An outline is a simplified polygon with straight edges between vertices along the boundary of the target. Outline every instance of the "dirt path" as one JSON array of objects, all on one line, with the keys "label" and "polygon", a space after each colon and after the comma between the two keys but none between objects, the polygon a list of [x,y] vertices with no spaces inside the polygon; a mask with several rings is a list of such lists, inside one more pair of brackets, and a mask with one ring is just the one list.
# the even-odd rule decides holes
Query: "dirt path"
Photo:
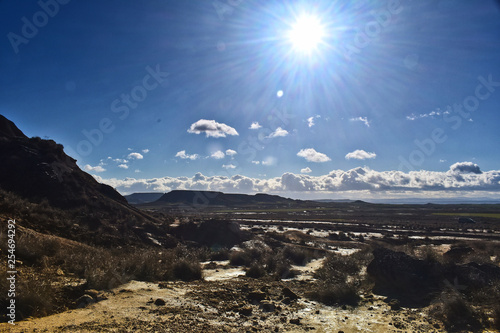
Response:
[{"label": "dirt path", "polygon": [[[238,276],[242,271],[235,268],[221,267],[205,270],[205,281],[153,283],[132,281],[109,292],[106,299],[81,309],[73,310],[46,317],[19,322],[14,326],[4,323],[0,325],[0,332],[201,332],[205,333],[218,332],[368,332],[436,332],[440,331],[428,322],[423,312],[406,309],[394,311],[379,297],[367,297],[358,308],[329,307],[309,300],[303,296],[308,284],[304,279],[308,280],[312,279],[311,272],[322,261],[316,261],[301,269],[306,275],[301,279],[282,281],[264,281]],[[297,294],[298,299],[285,299],[284,288],[288,288]]]}]

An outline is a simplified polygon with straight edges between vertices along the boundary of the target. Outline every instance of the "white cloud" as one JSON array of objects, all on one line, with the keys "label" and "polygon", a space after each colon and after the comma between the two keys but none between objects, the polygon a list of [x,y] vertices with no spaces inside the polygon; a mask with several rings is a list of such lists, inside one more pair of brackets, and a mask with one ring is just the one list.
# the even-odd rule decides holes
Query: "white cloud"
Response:
[{"label": "white cloud", "polygon": [[316,151],[316,150],[312,148],[308,148],[306,149],[301,149],[297,154],[297,156],[305,158],[307,161],[312,162],[326,162],[331,160],[327,155]]},{"label": "white cloud", "polygon": [[117,158],[115,159],[109,156],[108,158],[107,156],[107,160],[110,160],[117,163],[128,163],[128,160],[124,159]]},{"label": "white cloud", "polygon": [[277,128],[277,129],[268,136],[266,137],[268,138],[283,137],[288,135],[290,133],[287,130],[283,129],[280,127]]},{"label": "white cloud", "polygon": [[199,158],[199,155],[197,154],[186,154],[186,152],[187,151],[183,150],[176,153],[175,157],[178,157],[182,159],[186,159],[195,160]]},{"label": "white cloud", "polygon": [[250,162],[253,164],[254,164],[258,165],[262,162],[258,161],[253,160],[253,161]]},{"label": "white cloud", "polygon": [[143,159],[143,155],[139,153],[135,152],[131,153],[128,156],[129,159]]},{"label": "white cloud", "polygon": [[235,169],[236,167],[235,165],[231,164],[227,165],[223,165],[222,167],[226,169]]},{"label": "white cloud", "polygon": [[311,127],[315,125],[314,121],[314,117],[311,117],[307,119],[308,123],[308,127]]},{"label": "white cloud", "polygon": [[237,154],[237,153],[236,151],[231,149],[227,149],[225,153],[227,154],[225,155],[232,156],[233,156]]},{"label": "white cloud", "polygon": [[225,124],[217,122],[214,120],[201,119],[194,123],[193,123],[187,131],[190,133],[200,134],[205,133],[207,137],[212,137],[217,138],[222,137],[226,137],[226,135],[239,135],[237,131],[233,128]]},{"label": "white cloud", "polygon": [[368,127],[370,127],[370,123],[367,118],[368,117],[358,117],[354,118],[351,118],[350,121],[358,121],[362,122]]},{"label": "white cloud", "polygon": [[168,177],[148,179],[136,179],[132,178],[118,179],[114,178],[106,179],[98,176],[94,176],[98,181],[103,182],[115,188],[123,194],[137,192],[167,192],[173,189],[227,191],[244,193],[251,192],[286,194],[292,192],[313,192],[312,197],[322,193],[344,193],[350,197],[356,197],[369,196],[371,192],[373,196],[380,199],[384,194],[399,197],[416,197],[420,196],[433,197],[440,197],[443,193],[450,197],[454,192],[458,196],[470,196],[472,192],[491,197],[491,192],[500,199],[500,170],[480,171],[479,167],[469,162],[455,163],[447,172],[439,172],[422,170],[406,172],[394,170],[384,171],[375,171],[365,167],[360,167],[348,170],[333,170],[326,175],[314,176],[303,174],[284,173],[281,177],[267,178],[252,178],[239,175],[230,177],[222,176],[205,176],[199,173],[192,177]]},{"label": "white cloud", "polygon": [[310,173],[313,171],[308,167],[304,168],[299,171],[302,173]]},{"label": "white cloud", "polygon": [[216,159],[223,159],[225,156],[224,152],[220,151],[215,151],[217,152],[212,153],[210,157]]},{"label": "white cloud", "polygon": [[360,160],[369,159],[374,159],[376,156],[376,154],[371,152],[367,152],[363,150],[356,150],[347,154],[346,154],[345,158],[348,159],[356,159]]},{"label": "white cloud", "polygon": [[321,116],[318,115],[314,116],[307,118],[308,123],[308,127],[313,127],[315,124],[314,119],[317,118],[321,118],[319,117]]},{"label": "white cloud", "polygon": [[258,122],[254,122],[250,125],[249,129],[255,130],[260,128],[262,127]]},{"label": "white cloud", "polygon": [[406,117],[407,120],[413,121],[418,119],[427,118],[433,118],[449,114],[451,113],[451,107],[448,107],[446,111],[442,111],[439,107],[435,110],[428,113],[424,113],[420,114],[417,115],[413,113]]},{"label": "white cloud", "polygon": [[458,162],[450,166],[450,171],[454,173],[460,173],[458,174],[464,173],[468,173],[481,174],[482,172],[477,164],[470,162]]},{"label": "white cloud", "polygon": [[106,171],[106,169],[105,169],[100,165],[94,167],[88,164],[84,166],[84,170],[88,172],[96,172],[98,173]]},{"label": "white cloud", "polygon": [[144,149],[141,151],[145,154],[149,153],[150,150],[148,149]]},{"label": "white cloud", "polygon": [[118,165],[118,167],[124,169],[128,169],[129,167],[129,166],[125,164],[122,164]]}]

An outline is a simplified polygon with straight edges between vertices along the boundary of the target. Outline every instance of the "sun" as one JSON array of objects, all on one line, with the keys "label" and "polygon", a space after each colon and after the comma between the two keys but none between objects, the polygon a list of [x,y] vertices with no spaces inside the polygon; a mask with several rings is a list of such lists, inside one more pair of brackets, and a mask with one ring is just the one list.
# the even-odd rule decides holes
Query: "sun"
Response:
[{"label": "sun", "polygon": [[304,53],[310,53],[318,48],[318,47],[323,41],[325,34],[325,30],[320,20],[317,16],[311,15],[301,15],[292,25],[288,35],[288,38],[292,45],[295,50]]}]

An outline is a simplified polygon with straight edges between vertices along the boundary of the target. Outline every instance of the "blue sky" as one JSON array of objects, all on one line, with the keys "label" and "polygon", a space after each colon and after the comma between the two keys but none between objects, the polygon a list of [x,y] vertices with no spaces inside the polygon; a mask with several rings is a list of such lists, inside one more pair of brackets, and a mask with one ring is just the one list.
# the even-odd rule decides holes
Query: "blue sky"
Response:
[{"label": "blue sky", "polygon": [[[14,121],[28,136],[48,137],[64,145],[67,153],[77,159],[80,167],[123,192],[168,191],[175,188],[220,190],[228,192],[268,192],[303,198],[435,196],[500,197],[500,32],[500,5],[495,1],[408,0],[362,1],[347,5],[345,1],[286,1],[227,0],[209,1],[87,1],[67,0],[17,1],[1,0],[0,113]],[[323,32],[318,44],[308,50],[300,49],[289,36],[302,17],[314,18]]]}]

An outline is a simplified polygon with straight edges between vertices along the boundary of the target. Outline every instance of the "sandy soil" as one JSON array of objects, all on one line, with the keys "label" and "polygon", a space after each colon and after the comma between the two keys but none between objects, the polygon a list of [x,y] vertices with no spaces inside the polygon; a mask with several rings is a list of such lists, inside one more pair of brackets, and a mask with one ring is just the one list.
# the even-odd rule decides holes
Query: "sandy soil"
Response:
[{"label": "sandy soil", "polygon": [[[242,269],[228,267],[226,262],[219,262],[217,267],[204,270],[205,281],[152,283],[132,281],[105,294],[106,299],[81,309],[72,310],[46,317],[19,322],[14,326],[4,323],[0,325],[0,332],[208,332],[351,332],[442,332],[438,323],[428,321],[424,311],[420,310],[404,309],[393,311],[380,297],[371,295],[365,296],[359,307],[330,307],[311,301],[304,297],[309,282],[313,279],[312,272],[322,263],[320,258],[303,267],[295,267],[303,273],[296,279],[284,281],[266,281],[247,278],[241,275]],[[298,300],[285,300],[283,288],[288,288],[298,295]]]}]

